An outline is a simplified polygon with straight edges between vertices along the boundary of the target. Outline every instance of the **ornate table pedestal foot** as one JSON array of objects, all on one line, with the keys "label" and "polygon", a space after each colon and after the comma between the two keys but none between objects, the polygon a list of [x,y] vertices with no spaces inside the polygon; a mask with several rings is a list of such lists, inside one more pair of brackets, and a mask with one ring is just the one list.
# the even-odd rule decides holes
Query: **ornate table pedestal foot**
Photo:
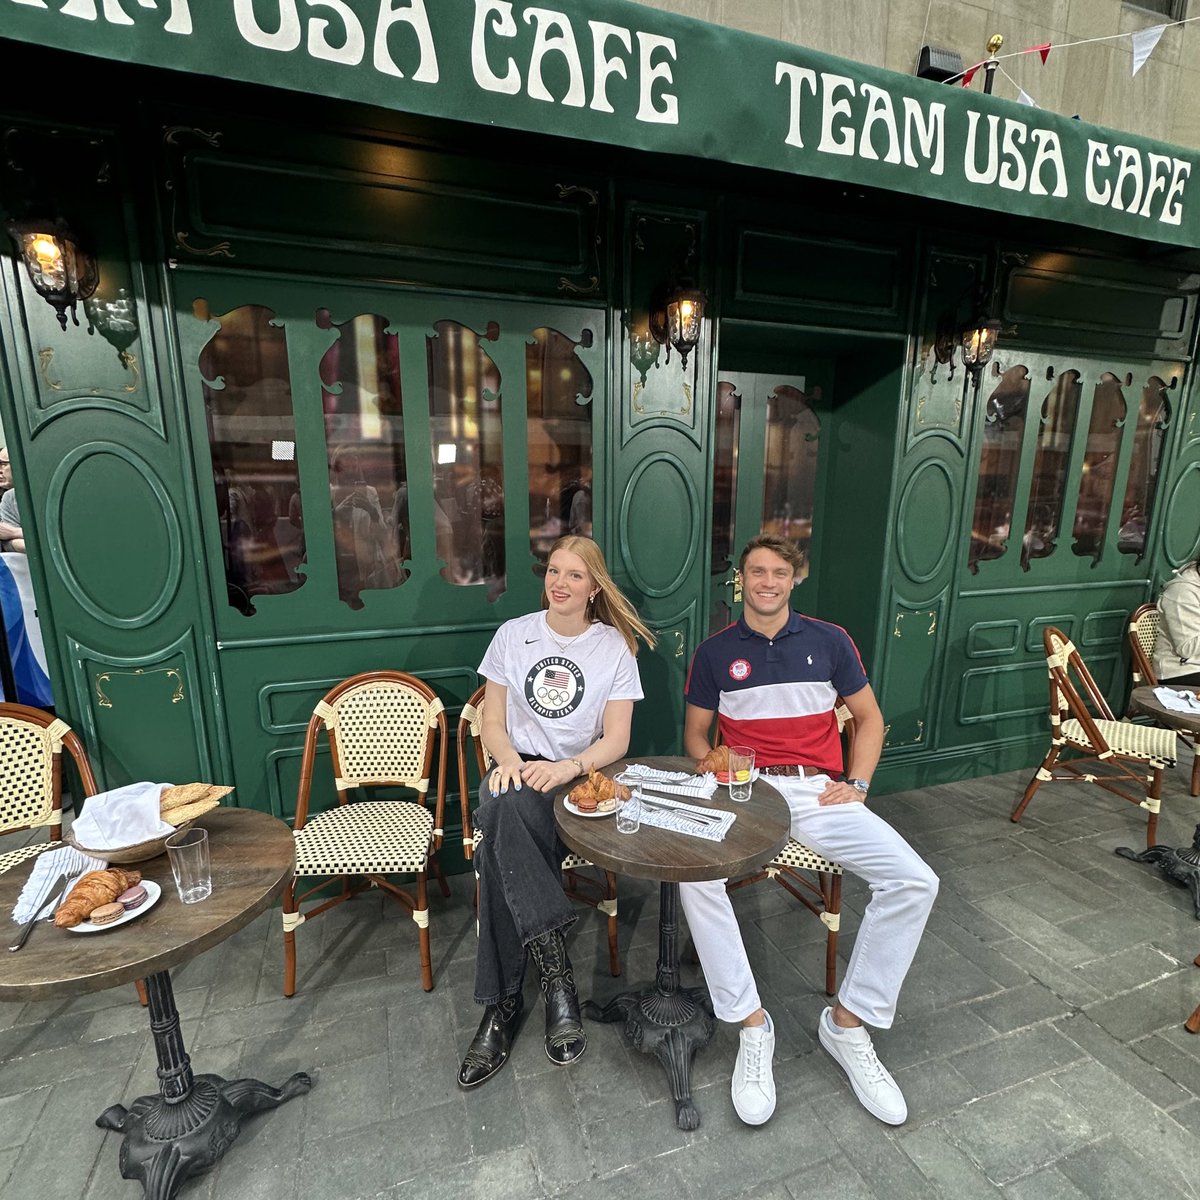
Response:
[{"label": "ornate table pedestal foot", "polygon": [[676,1109],[676,1124],[682,1130],[699,1128],[700,1116],[692,1101],[690,1074],[694,1054],[711,1040],[716,1024],[707,988],[679,988],[678,983],[678,962],[676,950],[678,889],[675,883],[662,883],[660,895],[660,947],[655,987],[619,995],[602,1007],[591,1000],[585,1003],[584,1012],[594,1020],[611,1023],[624,1021],[624,1033],[634,1047],[656,1057],[667,1073]]},{"label": "ornate table pedestal foot", "polygon": [[152,1031],[159,1063],[160,1094],[137,1098],[129,1108],[114,1104],[97,1118],[96,1126],[125,1134],[118,1157],[122,1177],[141,1180],[147,1200],[172,1200],[184,1180],[206,1170],[218,1162],[238,1136],[242,1119],[247,1115],[272,1108],[310,1090],[312,1083],[307,1073],[295,1073],[278,1089],[252,1079],[228,1081],[216,1075],[194,1075],[182,1040],[178,1016],[167,971],[147,978]]},{"label": "ornate table pedestal foot", "polygon": [[1113,853],[1139,862],[1155,863],[1165,878],[1179,886],[1189,888],[1191,895],[1196,919],[1200,919],[1200,825],[1196,826],[1191,847],[1174,848],[1164,845],[1155,845],[1144,851],[1137,852],[1127,847],[1117,847]]}]

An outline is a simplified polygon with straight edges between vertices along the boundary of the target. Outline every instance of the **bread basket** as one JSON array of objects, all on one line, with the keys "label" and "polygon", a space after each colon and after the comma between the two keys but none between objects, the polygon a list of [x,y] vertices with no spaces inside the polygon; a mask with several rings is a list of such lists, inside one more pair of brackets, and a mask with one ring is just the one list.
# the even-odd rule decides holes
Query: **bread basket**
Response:
[{"label": "bread basket", "polygon": [[175,833],[190,827],[195,821],[189,820],[182,823],[167,834],[132,845],[115,849],[93,849],[79,843],[69,830],[65,835],[64,840],[76,849],[89,856],[103,860],[112,865],[125,865],[146,861],[164,853],[166,839]]}]

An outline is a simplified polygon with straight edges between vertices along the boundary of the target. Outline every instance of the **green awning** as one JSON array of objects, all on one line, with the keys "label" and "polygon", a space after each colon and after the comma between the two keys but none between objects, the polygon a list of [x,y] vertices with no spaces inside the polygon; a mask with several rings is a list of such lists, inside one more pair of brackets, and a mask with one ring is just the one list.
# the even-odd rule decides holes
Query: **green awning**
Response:
[{"label": "green awning", "polygon": [[934,83],[618,0],[559,0],[559,8],[507,0],[0,0],[0,35],[24,41],[119,60],[351,100],[395,110],[830,179],[1083,226],[1167,244],[1200,247],[1200,202],[1192,207],[1187,193],[1197,152],[1093,125],[955,86]]}]

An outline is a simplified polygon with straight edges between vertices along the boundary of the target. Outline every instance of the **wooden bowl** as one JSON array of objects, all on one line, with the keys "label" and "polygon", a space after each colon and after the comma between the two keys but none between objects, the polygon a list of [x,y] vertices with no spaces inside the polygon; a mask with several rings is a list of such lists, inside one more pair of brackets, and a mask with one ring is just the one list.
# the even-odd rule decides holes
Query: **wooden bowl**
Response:
[{"label": "wooden bowl", "polygon": [[[68,831],[63,839],[76,849],[92,857],[104,860],[111,865],[124,865],[146,861],[165,853],[165,842],[172,834],[168,834],[133,845],[116,849],[96,850],[82,845],[72,836],[72,832]],[[187,821],[174,828],[173,833],[189,828],[195,822]]]}]

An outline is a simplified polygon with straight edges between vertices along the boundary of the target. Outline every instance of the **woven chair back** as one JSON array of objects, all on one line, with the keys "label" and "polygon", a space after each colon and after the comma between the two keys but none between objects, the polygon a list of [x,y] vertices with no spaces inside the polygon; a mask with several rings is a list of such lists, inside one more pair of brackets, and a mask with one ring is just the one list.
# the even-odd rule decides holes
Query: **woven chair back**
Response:
[{"label": "woven chair back", "polygon": [[1144,604],[1132,613],[1128,628],[1128,637],[1131,649],[1133,686],[1157,686],[1158,682],[1153,667],[1153,657],[1161,617],[1155,604]]}]

